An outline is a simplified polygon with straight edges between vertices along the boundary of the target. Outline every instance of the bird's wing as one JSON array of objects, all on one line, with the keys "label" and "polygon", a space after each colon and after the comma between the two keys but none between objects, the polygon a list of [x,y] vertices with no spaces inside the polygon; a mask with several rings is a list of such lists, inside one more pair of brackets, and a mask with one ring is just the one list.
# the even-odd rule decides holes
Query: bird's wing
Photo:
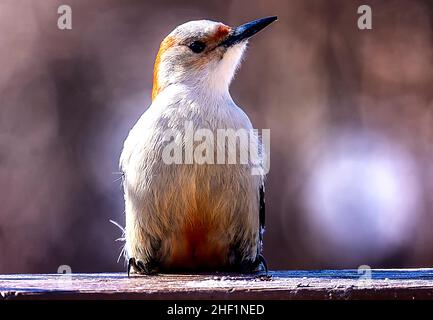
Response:
[{"label": "bird's wing", "polygon": [[259,205],[259,224],[260,242],[260,246],[262,246],[264,230],[265,226],[265,189],[264,182],[260,187],[259,192],[259,196],[260,200]]}]

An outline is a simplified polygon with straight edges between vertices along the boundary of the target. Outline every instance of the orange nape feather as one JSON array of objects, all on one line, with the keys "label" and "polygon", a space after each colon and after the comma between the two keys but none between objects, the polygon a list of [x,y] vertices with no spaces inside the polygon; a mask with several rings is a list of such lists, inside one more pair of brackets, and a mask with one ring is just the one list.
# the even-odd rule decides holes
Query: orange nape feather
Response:
[{"label": "orange nape feather", "polygon": [[152,102],[156,97],[161,89],[158,79],[158,75],[160,63],[161,63],[162,55],[170,48],[174,45],[175,41],[174,37],[170,36],[167,36],[162,42],[161,44],[155,60],[153,78],[152,98]]}]

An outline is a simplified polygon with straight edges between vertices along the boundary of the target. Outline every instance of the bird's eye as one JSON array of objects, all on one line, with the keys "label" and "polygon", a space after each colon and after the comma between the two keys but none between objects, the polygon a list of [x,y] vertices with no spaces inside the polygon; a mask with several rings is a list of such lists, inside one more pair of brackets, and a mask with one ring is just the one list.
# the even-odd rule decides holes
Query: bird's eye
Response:
[{"label": "bird's eye", "polygon": [[203,42],[199,41],[193,41],[189,46],[190,49],[195,53],[202,53],[206,46]]}]

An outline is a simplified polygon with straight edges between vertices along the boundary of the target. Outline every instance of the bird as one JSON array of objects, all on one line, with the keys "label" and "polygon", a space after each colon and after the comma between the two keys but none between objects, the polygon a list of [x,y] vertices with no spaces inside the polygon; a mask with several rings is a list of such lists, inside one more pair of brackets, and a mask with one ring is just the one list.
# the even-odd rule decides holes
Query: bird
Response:
[{"label": "bird", "polygon": [[[263,254],[263,237],[265,225],[265,188],[266,170],[252,175],[253,161],[229,163],[198,162],[187,158],[186,123],[195,133],[201,130],[214,135],[205,146],[211,146],[219,130],[226,130],[233,135],[240,130],[250,131],[254,128],[247,114],[235,103],[230,94],[229,87],[244,55],[249,39],[277,19],[276,15],[259,19],[234,27],[218,22],[207,20],[190,21],[176,27],[161,43],[155,60],[153,76],[152,102],[129,132],[124,142],[119,164],[123,179],[123,189],[125,204],[125,245],[124,249],[128,276],[132,273],[146,275],[164,272],[187,271],[229,271],[245,273],[263,272],[269,270]],[[167,156],[173,156],[174,149],[167,154],[167,147],[175,142],[181,149],[179,161],[167,163]],[[259,150],[260,158],[266,152],[258,135],[251,135],[249,143]],[[209,155],[224,152],[222,160],[226,160],[230,155],[218,145],[217,149],[209,151]],[[239,141],[234,144],[241,149],[239,154],[249,147]],[[193,147],[201,144],[194,140]],[[231,143],[224,140],[223,147]]]}]

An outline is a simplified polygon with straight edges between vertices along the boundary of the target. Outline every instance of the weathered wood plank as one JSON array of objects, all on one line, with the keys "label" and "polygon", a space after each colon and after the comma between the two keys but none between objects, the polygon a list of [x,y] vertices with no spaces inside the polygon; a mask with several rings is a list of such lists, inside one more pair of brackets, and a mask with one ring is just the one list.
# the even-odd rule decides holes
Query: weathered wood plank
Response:
[{"label": "weathered wood plank", "polygon": [[135,276],[128,278],[125,273],[79,274],[63,275],[56,274],[36,275],[0,275],[0,291],[2,299],[164,299],[325,299],[433,299],[433,269],[406,269],[402,270],[371,270],[371,279],[362,279],[356,270],[287,271],[272,271],[270,279],[253,275],[225,274],[163,274],[151,276]]}]

